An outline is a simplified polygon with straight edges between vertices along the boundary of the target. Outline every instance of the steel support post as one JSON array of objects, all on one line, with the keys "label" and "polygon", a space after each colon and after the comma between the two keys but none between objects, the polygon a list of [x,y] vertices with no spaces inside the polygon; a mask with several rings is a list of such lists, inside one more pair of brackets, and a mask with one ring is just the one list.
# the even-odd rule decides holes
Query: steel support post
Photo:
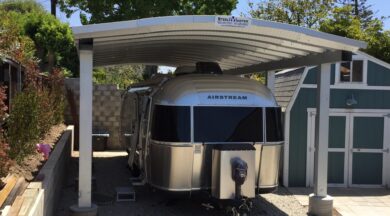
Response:
[{"label": "steel support post", "polygon": [[92,189],[91,185],[92,175],[92,97],[93,85],[92,80],[93,58],[93,50],[91,45],[90,47],[79,50],[80,62],[80,102],[79,135],[79,172],[78,191],[79,189],[78,205],[70,206],[70,216],[93,216],[97,215],[97,206],[91,202],[92,194]]},{"label": "steel support post", "polygon": [[315,146],[314,179],[314,193],[309,195],[309,214],[322,216],[323,215],[332,215],[333,203],[333,199],[327,193],[327,180],[328,158],[328,142],[329,120],[330,89],[331,63],[321,64],[321,68],[320,73],[317,74],[317,108],[315,138]]},{"label": "steel support post", "polygon": [[79,135],[80,139],[79,148],[79,196],[78,203],[79,207],[91,207],[91,182],[92,174],[91,170],[92,166],[92,99],[92,85],[93,51],[88,49],[84,50],[80,50],[80,108]]}]

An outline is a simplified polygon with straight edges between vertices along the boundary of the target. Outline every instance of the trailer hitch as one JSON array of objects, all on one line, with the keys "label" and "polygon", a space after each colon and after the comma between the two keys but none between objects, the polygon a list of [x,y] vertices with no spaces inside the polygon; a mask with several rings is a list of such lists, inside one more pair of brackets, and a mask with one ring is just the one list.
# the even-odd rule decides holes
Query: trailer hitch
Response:
[{"label": "trailer hitch", "polygon": [[243,160],[239,158],[234,158],[232,161],[232,177],[235,182],[235,198],[238,200],[242,199],[241,191],[241,187],[244,183],[247,177],[247,171],[248,167],[247,163]]},{"label": "trailer hitch", "polygon": [[242,196],[242,192],[241,188],[243,184],[244,184],[247,177],[247,173],[248,167],[247,163],[243,160],[239,158],[235,158],[231,160],[232,170],[232,179],[234,180],[235,184],[235,204],[227,209],[227,213],[232,216],[247,215],[250,211],[250,210],[253,206],[252,201],[246,197]]}]

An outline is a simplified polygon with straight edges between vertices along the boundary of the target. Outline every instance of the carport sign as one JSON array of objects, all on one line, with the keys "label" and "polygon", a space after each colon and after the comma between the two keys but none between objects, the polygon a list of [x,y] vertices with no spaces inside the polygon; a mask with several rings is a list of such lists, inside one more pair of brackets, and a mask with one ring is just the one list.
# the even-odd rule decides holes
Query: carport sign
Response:
[{"label": "carport sign", "polygon": [[219,26],[230,27],[236,27],[245,28],[250,26],[251,24],[251,20],[247,18],[238,17],[232,16],[216,16],[215,19],[215,25]]}]

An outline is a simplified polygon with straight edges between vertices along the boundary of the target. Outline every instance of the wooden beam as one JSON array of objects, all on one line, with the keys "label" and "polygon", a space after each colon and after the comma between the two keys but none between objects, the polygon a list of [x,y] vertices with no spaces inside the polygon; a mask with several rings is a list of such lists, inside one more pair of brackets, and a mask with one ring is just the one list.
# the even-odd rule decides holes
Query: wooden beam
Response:
[{"label": "wooden beam", "polygon": [[14,176],[12,176],[7,179],[7,183],[4,188],[0,191],[0,207],[1,207],[16,184],[17,180],[18,179]]},{"label": "wooden beam", "polygon": [[7,216],[18,216],[20,210],[24,199],[22,196],[18,196],[15,200],[11,207],[11,208]]}]

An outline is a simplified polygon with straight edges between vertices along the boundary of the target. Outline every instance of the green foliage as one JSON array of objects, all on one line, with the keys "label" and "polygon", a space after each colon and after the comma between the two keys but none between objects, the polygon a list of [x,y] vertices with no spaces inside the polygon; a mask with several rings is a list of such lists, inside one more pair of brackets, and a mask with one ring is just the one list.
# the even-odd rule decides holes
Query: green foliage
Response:
[{"label": "green foliage", "polygon": [[121,0],[107,0],[103,1],[99,0],[59,0],[58,2],[62,11],[66,13],[69,18],[75,11],[80,11],[80,18],[82,23],[86,24],[108,22],[128,20],[151,17],[174,15],[184,15],[207,14],[229,14],[235,8],[238,1],[236,0],[144,0],[140,1],[138,0],[129,0],[125,1]]},{"label": "green foliage", "polygon": [[52,119],[53,119],[52,124],[55,125],[62,123],[64,120],[64,115],[66,99],[65,98],[63,88],[64,90],[64,77],[63,73],[60,69],[56,69],[51,73],[49,74],[47,87],[49,91],[50,104],[50,108],[53,110]]},{"label": "green foliage", "polygon": [[353,13],[355,17],[359,17],[359,19],[364,28],[368,26],[371,20],[375,19],[374,17],[374,13],[371,9],[371,5],[367,4],[367,0],[337,0],[338,3],[342,6],[350,6],[350,12],[352,15]]},{"label": "green foliage", "polygon": [[144,66],[140,65],[125,65],[121,66],[114,66],[99,68],[94,69],[93,74],[93,79],[94,83],[99,84],[118,84],[119,88],[123,89],[127,87],[131,84],[142,81],[143,80],[143,76]]},{"label": "green foliage", "polygon": [[33,39],[39,51],[41,51],[39,57],[42,59],[47,59],[48,52],[50,51],[54,52],[55,56],[55,66],[59,67],[63,67],[71,71],[78,71],[78,58],[77,51],[75,47],[72,33],[70,28],[68,24],[62,23],[52,15],[47,13],[30,13],[26,15],[27,19],[24,26],[25,31],[28,36]]},{"label": "green foliage", "polygon": [[22,161],[25,156],[32,154],[35,150],[35,144],[39,141],[40,133],[41,132],[38,124],[40,120],[40,109],[39,96],[37,92],[33,91],[27,90],[15,96],[12,103],[12,110],[8,119],[7,127],[8,126],[7,132],[10,149],[9,154],[11,158],[19,162]]},{"label": "green foliage", "polygon": [[20,34],[21,29],[19,25],[15,24],[15,18],[14,14],[5,12],[0,10],[0,53],[0,58],[2,59],[7,58],[11,58],[20,62],[25,63],[29,61],[38,61],[34,58],[35,50],[35,46],[33,41],[28,37]]},{"label": "green foliage", "polygon": [[[0,130],[0,178],[6,175],[8,171],[8,169],[12,161],[9,157],[9,146],[4,136],[4,132],[1,125]],[[7,97],[5,92],[5,88],[2,86],[0,86],[0,121],[2,126],[3,124],[7,114],[6,113],[7,109],[8,109],[4,101],[5,101]]]},{"label": "green foliage", "polygon": [[0,13],[8,18],[0,22],[11,22],[18,34],[22,36],[31,38],[34,43],[34,50],[33,54],[40,60],[40,68],[44,71],[50,71],[53,69],[48,67],[48,56],[49,52],[54,53],[54,67],[64,68],[67,71],[71,71],[73,75],[77,75],[79,70],[78,63],[78,57],[71,30],[68,24],[62,23],[53,16],[45,11],[41,5],[34,1],[30,0],[8,0],[0,3]]},{"label": "green foliage", "polygon": [[257,81],[263,84],[266,84],[266,77],[265,73],[253,73],[255,74],[251,74],[249,77],[249,78]]},{"label": "green foliage", "polygon": [[366,0],[339,0],[335,1],[331,0],[301,0],[297,1],[291,0],[271,0],[263,1],[256,5],[250,2],[251,9],[250,13],[252,17],[298,25],[305,27],[317,29],[321,31],[349,38],[366,41],[369,46],[364,51],[373,56],[390,63],[390,32],[383,29],[383,20],[386,18],[373,18],[374,14]]},{"label": "green foliage", "polygon": [[37,3],[37,1],[33,0],[3,0],[0,5],[0,10],[11,12],[11,11],[19,13],[34,13],[38,12],[41,13],[45,13],[45,10],[41,4]]},{"label": "green foliage", "polygon": [[291,0],[261,0],[259,3],[255,4],[252,2],[249,3],[250,9],[250,15],[255,18],[280,22],[287,23],[310,28],[318,28],[320,21],[327,17],[329,12],[334,4],[334,0],[297,0],[299,1]]},{"label": "green foliage", "polygon": [[[9,167],[12,162],[12,161],[9,157],[9,148],[8,144],[5,139],[2,133],[0,135],[0,178],[6,176],[8,172]],[[0,186],[1,188],[1,183]]]},{"label": "green foliage", "polygon": [[61,70],[55,70],[45,78],[44,83],[40,82],[40,79],[37,80],[35,75],[29,75],[30,84],[20,93],[16,95],[12,102],[12,108],[8,119],[7,120],[7,136],[10,147],[9,156],[19,162],[20,162],[27,156],[35,152],[35,144],[49,131],[51,127],[62,122],[65,105],[65,98],[62,90],[63,86],[63,78]]},{"label": "green foliage", "polygon": [[368,45],[364,51],[371,55],[375,57],[383,60],[390,63],[390,31],[383,31],[383,20],[378,18],[374,18],[370,20],[365,20],[363,24],[361,19],[352,13],[353,9],[352,5],[346,5],[341,7],[337,7],[333,9],[333,16],[325,20],[321,24],[320,31],[359,40],[366,41]]},{"label": "green foliage", "polygon": [[[35,145],[39,139],[43,137],[53,125],[62,122],[63,118],[64,104],[64,96],[62,91],[63,83],[63,72],[59,69],[54,69],[46,78],[41,76],[41,72],[38,67],[38,60],[36,56],[37,51],[36,47],[40,46],[43,50],[51,49],[64,52],[68,42],[73,46],[73,40],[68,26],[61,23],[53,17],[41,12],[39,7],[35,7],[33,1],[8,1],[0,3],[0,58],[10,58],[19,62],[24,66],[25,72],[24,89],[14,97],[11,104],[12,108],[7,119],[6,116],[6,107],[3,102],[5,99],[4,89],[0,89],[0,123],[6,122],[5,131],[0,130],[0,176],[7,172],[8,165],[14,160],[20,162],[27,156],[35,152]],[[24,2],[29,3],[24,6]]]}]

